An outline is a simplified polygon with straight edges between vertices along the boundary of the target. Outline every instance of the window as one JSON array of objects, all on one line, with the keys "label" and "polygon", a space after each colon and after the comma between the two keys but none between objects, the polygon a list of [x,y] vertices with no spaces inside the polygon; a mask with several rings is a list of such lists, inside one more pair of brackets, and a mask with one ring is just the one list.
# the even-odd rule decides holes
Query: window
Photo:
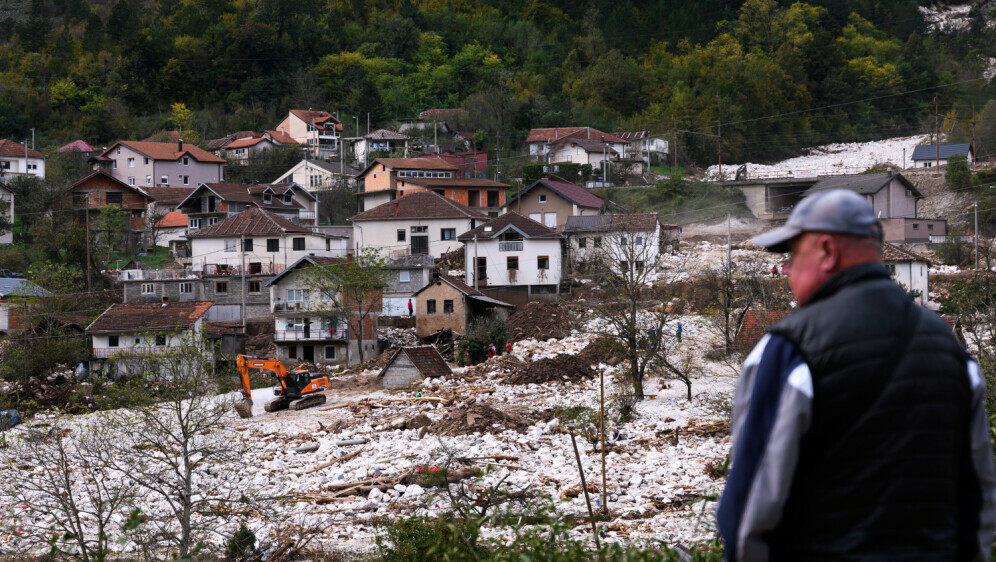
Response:
[{"label": "window", "polygon": [[184,166],[189,166],[189,157],[183,157],[182,162]]},{"label": "window", "polygon": [[557,224],[557,217],[556,213],[544,213],[545,225],[550,228],[555,228]]},{"label": "window", "polygon": [[128,167],[131,168],[135,167],[135,158],[131,157],[130,156],[127,160]]},{"label": "window", "polygon": [[934,226],[933,224],[927,224],[927,229],[929,230],[933,230]]},{"label": "window", "polygon": [[253,239],[244,239],[243,242],[243,252],[249,252],[253,251]]},{"label": "window", "polygon": [[261,281],[248,281],[247,285],[249,293],[261,293]]},{"label": "window", "polygon": [[635,261],[635,266],[636,270],[641,271],[644,269],[644,261],[637,261],[636,263]]},{"label": "window", "polygon": [[549,269],[549,256],[537,256],[537,268],[545,270],[545,269]]},{"label": "window", "polygon": [[292,204],[292,195],[287,193],[284,197],[284,205],[288,205]]},{"label": "window", "polygon": [[587,239],[584,237],[582,237],[578,239],[578,247],[582,249],[586,248],[587,243]]},{"label": "window", "polygon": [[449,299],[444,300],[444,304],[443,309],[444,314],[453,314],[454,310],[454,301]]},{"label": "window", "polygon": [[279,239],[267,239],[267,252],[279,252]]},{"label": "window", "polygon": [[296,237],[292,239],[292,247],[294,251],[305,251],[305,237]]},{"label": "window", "polygon": [[135,186],[136,184],[136,182],[135,177],[128,177],[127,180],[128,185],[131,186]]},{"label": "window", "polygon": [[601,246],[601,238],[599,237],[595,237],[593,246],[596,248],[600,248]]},{"label": "window", "polygon": [[529,218],[534,221],[540,223],[542,223],[542,213],[529,213]]},{"label": "window", "polygon": [[233,239],[224,239],[224,252],[236,252],[237,241]]},{"label": "window", "polygon": [[547,196],[545,195],[539,195],[539,202],[542,203],[546,203],[547,201]]},{"label": "window", "polygon": [[637,236],[636,239],[636,246],[642,246],[643,244],[643,237],[641,236]]},{"label": "window", "polygon": [[265,193],[263,199],[265,204],[269,204],[273,201],[272,200],[271,194],[267,193]]},{"label": "window", "polygon": [[336,291],[333,289],[323,289],[321,292],[321,300],[326,302],[335,301],[336,297]]},{"label": "window", "polygon": [[215,292],[218,294],[228,294],[228,281],[219,281],[215,283]]},{"label": "window", "polygon": [[627,261],[621,261],[620,264],[620,270],[623,271],[628,271],[629,269],[629,262]]},{"label": "window", "polygon": [[106,192],[106,203],[109,205],[121,205],[123,197],[121,192]]},{"label": "window", "polygon": [[189,228],[200,228],[201,224],[201,219],[197,218],[193,218],[189,219],[188,224]]},{"label": "window", "polygon": [[185,175],[183,176],[182,177],[182,184],[185,185],[189,185],[189,176]]},{"label": "window", "polygon": [[410,282],[410,272],[406,270],[403,270],[399,272],[399,282],[406,283]]},{"label": "window", "polygon": [[110,335],[112,336],[108,336],[108,347],[110,347],[114,348],[119,346],[119,336],[115,335]]},{"label": "window", "polygon": [[213,225],[219,222],[221,218],[217,217],[211,217],[207,219],[207,224],[208,226]]},{"label": "window", "polygon": [[162,176],[161,177],[161,184],[164,185],[168,185],[169,182],[168,177],[169,176],[164,175]]},{"label": "window", "polygon": [[152,177],[151,175],[147,175],[146,180],[146,185],[151,186],[152,184]]},{"label": "window", "polygon": [[507,269],[512,270],[518,270],[518,256],[511,256],[507,258]]},{"label": "window", "polygon": [[326,360],[334,360],[336,357],[336,351],[335,346],[324,346],[324,356]]},{"label": "window", "polygon": [[456,240],[455,229],[441,229],[441,240]]},{"label": "window", "polygon": [[179,283],[179,294],[193,294],[193,284],[189,282]]},{"label": "window", "polygon": [[397,241],[402,242],[406,241],[406,231],[402,229],[398,229],[397,232]]},{"label": "window", "polygon": [[890,275],[894,276],[896,273],[896,268],[895,264],[887,264],[886,266],[890,274]]},{"label": "window", "polygon": [[144,164],[147,165],[149,164],[149,159],[148,157],[144,157]]},{"label": "window", "polygon": [[141,284],[141,294],[155,294],[155,284],[147,283]]},{"label": "window", "polygon": [[431,299],[426,301],[426,314],[436,314],[436,299]]},{"label": "window", "polygon": [[166,335],[164,334],[157,334],[155,337],[155,345],[158,346],[165,346],[166,344]]},{"label": "window", "polygon": [[115,161],[114,159],[112,167],[113,169],[117,169],[118,168],[116,159]]},{"label": "window", "polygon": [[411,228],[411,232],[414,233],[427,233],[428,231],[428,226],[412,226]]},{"label": "window", "polygon": [[913,223],[912,226],[913,230],[918,230],[919,228],[919,224],[917,223]]},{"label": "window", "polygon": [[628,243],[628,241],[627,237],[623,236],[621,236],[620,238],[619,236],[619,241],[620,245],[627,245]]},{"label": "window", "polygon": [[304,289],[286,289],[286,297],[288,302],[304,302],[309,300],[308,290]]},{"label": "window", "polygon": [[297,346],[295,345],[291,345],[288,349],[288,358],[291,359],[297,359]]}]

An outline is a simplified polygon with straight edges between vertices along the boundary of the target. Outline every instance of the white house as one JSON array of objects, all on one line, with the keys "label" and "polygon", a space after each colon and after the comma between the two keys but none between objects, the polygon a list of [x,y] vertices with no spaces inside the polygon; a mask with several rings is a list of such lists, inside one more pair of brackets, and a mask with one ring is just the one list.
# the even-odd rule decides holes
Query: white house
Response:
[{"label": "white house", "polygon": [[598,258],[599,263],[617,272],[629,267],[641,268],[645,266],[651,267],[659,261],[661,234],[661,224],[656,213],[641,213],[641,214],[576,216],[568,217],[564,232],[568,241],[569,261],[574,268],[582,267],[594,258]]},{"label": "white house", "polygon": [[227,144],[218,150],[221,156],[227,159],[236,161],[238,164],[247,165],[251,155],[270,150],[278,145],[268,138],[262,137],[250,137],[237,139]]},{"label": "white house", "polygon": [[247,274],[276,274],[289,265],[306,256],[335,257],[345,257],[347,253],[346,238],[314,231],[308,227],[296,224],[253,205],[237,215],[230,216],[222,221],[189,233],[192,269],[207,274],[241,271],[244,266]]},{"label": "white house", "polygon": [[[554,128],[540,128],[530,130],[526,140],[531,156],[546,157],[553,146],[563,139],[568,138],[589,141],[596,141],[600,143],[599,150],[601,150],[601,144],[604,140],[607,150],[612,150],[619,155],[624,154],[629,145],[628,141],[611,134],[589,127],[558,127]],[[551,158],[550,162],[556,162],[556,158]]]},{"label": "white house", "polygon": [[481,289],[499,287],[524,292],[529,296],[540,294],[553,295],[558,293],[563,270],[562,251],[563,236],[552,229],[514,212],[509,212],[460,235],[459,239],[464,245],[466,270],[465,279],[467,285]]},{"label": "white house", "polygon": [[930,262],[925,258],[886,242],[883,246],[882,251],[883,261],[891,274],[894,281],[902,286],[915,297],[916,302],[921,305],[926,305],[929,294],[929,273]]},{"label": "white house", "polygon": [[293,182],[314,191],[344,185],[353,188],[356,184],[355,176],[361,171],[341,162],[332,162],[304,159],[276,179],[273,183],[280,183]]},{"label": "white house", "polygon": [[45,155],[26,146],[6,139],[0,139],[0,180],[7,178],[12,174],[28,174],[45,178]]},{"label": "white house", "polygon": [[911,157],[914,167],[921,168],[928,168],[937,165],[943,166],[947,164],[949,158],[955,155],[962,155],[966,157],[968,163],[973,163],[975,160],[974,146],[970,143],[955,143],[953,144],[942,144],[938,145],[934,144],[916,146]]},{"label": "white house", "polygon": [[629,146],[626,151],[626,156],[641,158],[646,161],[651,155],[655,155],[659,158],[669,154],[669,141],[659,136],[653,136],[649,131],[644,130],[640,131],[618,132],[610,133],[614,136],[630,142]]},{"label": "white house", "polygon": [[143,371],[147,365],[146,361],[133,355],[151,355],[173,353],[189,353],[197,349],[210,356],[211,351],[199,342],[204,326],[205,315],[214,303],[201,301],[179,302],[166,302],[158,303],[114,303],[84,330],[90,342],[90,370],[119,375],[149,375]]},{"label": "white house", "polygon": [[361,137],[353,146],[354,156],[355,160],[362,163],[366,166],[371,154],[376,153],[388,153],[397,150],[406,150],[409,146],[411,140],[407,135],[394,131],[383,129],[377,129]]},{"label": "white house", "polygon": [[400,256],[426,254],[436,257],[462,246],[456,237],[461,233],[474,228],[479,224],[488,220],[488,216],[431,191],[416,191],[349,218],[353,226],[353,239],[357,249],[375,248],[385,258],[392,259]]},{"label": "white house", "polygon": [[589,164],[596,170],[601,167],[603,161],[619,158],[623,156],[623,152],[617,152],[612,144],[598,140],[591,140],[583,138],[567,137],[554,142],[551,146],[549,156],[550,161],[558,163],[565,162],[580,164]]},{"label": "white house", "polygon": [[302,110],[292,109],[287,116],[277,125],[273,131],[267,131],[273,139],[285,144],[287,138],[293,139],[294,142],[307,145],[312,156],[318,158],[328,158],[335,155],[339,152],[339,144],[343,127],[338,119],[326,111]]},{"label": "white house", "polygon": [[[6,211],[7,217],[12,226],[14,223],[14,193],[0,180],[0,200],[4,201],[7,207]],[[13,244],[13,234],[11,228],[1,234],[0,235],[0,245]]]},{"label": "white house", "polygon": [[341,299],[341,295],[330,296],[320,291],[321,277],[311,277],[308,270],[315,267],[334,267],[342,264],[344,258],[312,257],[307,256],[298,260],[268,282],[274,326],[274,339],[277,359],[307,361],[322,364],[355,364],[359,362],[359,350],[356,338],[359,322],[363,321],[363,336],[364,356],[369,357],[376,353],[377,342],[376,319],[380,311],[379,300],[364,319],[361,311],[350,310],[354,321],[347,323],[347,316],[340,306],[334,305],[335,299]]}]

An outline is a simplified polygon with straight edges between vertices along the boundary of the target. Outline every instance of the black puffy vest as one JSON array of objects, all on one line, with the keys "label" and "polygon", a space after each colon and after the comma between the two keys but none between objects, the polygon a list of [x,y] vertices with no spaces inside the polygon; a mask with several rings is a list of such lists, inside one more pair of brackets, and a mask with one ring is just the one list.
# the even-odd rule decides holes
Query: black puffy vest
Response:
[{"label": "black puffy vest", "polygon": [[814,394],[812,424],[802,440],[799,463],[780,525],[769,537],[774,560],[879,560],[912,559],[952,560],[965,557],[965,524],[958,519],[965,513],[965,471],[969,469],[969,419],[971,394],[964,350],[939,315],[921,308],[917,326],[890,379],[886,360],[908,315],[910,297],[891,278],[881,264],[865,264],[842,271],[822,285],[810,301],[771,329],[796,343],[812,372]]}]

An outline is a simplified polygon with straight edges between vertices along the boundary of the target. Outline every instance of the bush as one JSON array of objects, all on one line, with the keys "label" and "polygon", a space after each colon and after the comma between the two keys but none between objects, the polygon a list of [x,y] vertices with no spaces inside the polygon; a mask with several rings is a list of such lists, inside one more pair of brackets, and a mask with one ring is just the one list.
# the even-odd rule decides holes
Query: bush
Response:
[{"label": "bush", "polygon": [[487,316],[474,319],[468,326],[467,332],[457,345],[455,360],[458,365],[477,364],[486,360],[487,348],[489,344],[494,344],[497,350],[501,353],[505,348],[507,340],[507,333],[504,321],[494,316]]},{"label": "bush", "polygon": [[967,158],[963,155],[958,154],[952,156],[948,159],[945,171],[945,180],[949,189],[962,189],[966,188],[970,185],[972,180],[971,173],[968,167]]},{"label": "bush", "polygon": [[226,551],[226,556],[231,559],[238,560],[244,559],[251,554],[256,544],[256,537],[253,531],[243,522],[239,528],[227,542]]}]

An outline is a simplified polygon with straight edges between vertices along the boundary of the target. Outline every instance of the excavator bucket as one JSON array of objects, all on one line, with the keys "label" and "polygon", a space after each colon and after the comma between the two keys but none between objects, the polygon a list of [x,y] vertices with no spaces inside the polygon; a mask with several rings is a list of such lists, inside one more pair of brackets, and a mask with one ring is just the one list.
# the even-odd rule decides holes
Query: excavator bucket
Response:
[{"label": "excavator bucket", "polygon": [[253,417],[252,411],[253,403],[251,399],[243,399],[234,403],[234,408],[241,418],[249,418]]}]

